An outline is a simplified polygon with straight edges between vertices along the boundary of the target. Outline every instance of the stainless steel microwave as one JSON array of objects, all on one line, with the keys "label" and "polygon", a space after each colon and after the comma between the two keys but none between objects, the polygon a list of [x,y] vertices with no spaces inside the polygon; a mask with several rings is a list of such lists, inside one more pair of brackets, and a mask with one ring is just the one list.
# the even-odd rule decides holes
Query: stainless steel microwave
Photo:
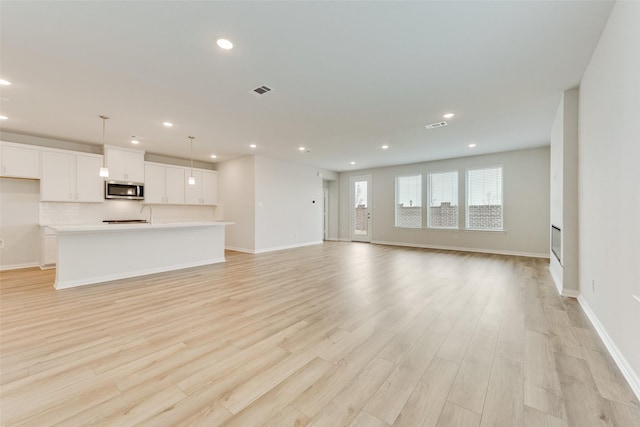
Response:
[{"label": "stainless steel microwave", "polygon": [[144,185],[141,183],[137,183],[117,181],[105,181],[105,199],[119,199],[140,200],[144,200]]}]

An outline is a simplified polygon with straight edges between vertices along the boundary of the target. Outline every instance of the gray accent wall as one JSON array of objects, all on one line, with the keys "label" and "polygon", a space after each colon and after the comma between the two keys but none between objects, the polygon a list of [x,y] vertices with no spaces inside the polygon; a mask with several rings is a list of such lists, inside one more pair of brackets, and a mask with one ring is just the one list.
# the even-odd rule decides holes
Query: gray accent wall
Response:
[{"label": "gray accent wall", "polygon": [[[548,146],[540,148],[505,152],[397,166],[340,173],[340,240],[350,240],[350,221],[349,178],[353,176],[372,175],[372,242],[420,247],[425,247],[544,257],[549,257],[549,161],[550,151]],[[504,189],[504,232],[428,229],[424,227],[420,229],[395,227],[395,176],[459,170],[459,191],[461,204],[464,199],[466,169],[471,168],[497,166],[503,165]],[[464,207],[460,211],[462,225],[464,223]]]}]

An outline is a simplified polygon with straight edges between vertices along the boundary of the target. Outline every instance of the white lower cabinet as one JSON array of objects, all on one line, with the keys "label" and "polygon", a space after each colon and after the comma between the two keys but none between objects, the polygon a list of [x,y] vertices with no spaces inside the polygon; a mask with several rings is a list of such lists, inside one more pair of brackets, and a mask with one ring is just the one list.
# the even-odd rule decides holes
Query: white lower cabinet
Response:
[{"label": "white lower cabinet", "polygon": [[99,170],[102,165],[102,156],[97,155],[72,153],[57,151],[42,151],[41,185],[41,201],[71,202],[91,202],[96,203],[104,201],[104,180],[99,175]]},{"label": "white lower cabinet", "polygon": [[41,252],[40,267],[44,269],[45,268],[52,268],[57,262],[57,238],[55,232],[48,227],[44,226],[41,231]]},{"label": "white lower cabinet", "polygon": [[145,203],[156,204],[185,204],[185,189],[183,184],[185,175],[184,168],[178,167],[168,166],[146,162],[145,165]]}]

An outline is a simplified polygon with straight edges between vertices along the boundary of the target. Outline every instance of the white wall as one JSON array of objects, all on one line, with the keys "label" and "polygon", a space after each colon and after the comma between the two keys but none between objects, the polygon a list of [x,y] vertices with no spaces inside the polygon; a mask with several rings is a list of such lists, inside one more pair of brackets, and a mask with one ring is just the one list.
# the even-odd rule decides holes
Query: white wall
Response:
[{"label": "white wall", "polygon": [[39,201],[39,181],[22,179],[0,178],[0,239],[4,239],[4,248],[0,249],[0,269],[5,269],[38,266],[40,257],[40,231],[38,223]]},{"label": "white wall", "polygon": [[255,157],[249,156],[229,161],[218,164],[219,190],[219,200],[224,220],[236,223],[226,228],[226,248],[247,252],[255,252],[255,224],[256,220],[255,209]]},{"label": "white wall", "polygon": [[640,295],[640,181],[638,177],[640,158],[640,24],[640,2],[619,2],[614,7],[604,31],[581,83],[579,127],[580,136],[579,155],[579,179],[581,185],[579,207],[580,222],[579,233],[580,300],[604,336],[609,338],[609,346],[637,393],[640,397],[640,303],[632,295]]},{"label": "white wall", "polygon": [[323,219],[322,211],[323,195],[323,174],[316,168],[300,164],[257,156],[255,158],[256,196],[256,226],[255,251],[260,252],[319,243],[322,241]]},{"label": "white wall", "polygon": [[340,187],[338,179],[330,181],[325,181],[325,185],[329,192],[329,226],[327,236],[327,240],[339,240],[339,191]]},{"label": "white wall", "polygon": [[[535,149],[515,151],[390,167],[354,171],[340,174],[340,239],[349,240],[350,209],[349,196],[349,177],[372,174],[372,241],[423,247],[433,247],[549,257],[549,146]],[[487,232],[416,229],[395,228],[395,176],[458,169],[464,183],[465,168],[504,165],[504,225],[506,232]],[[463,194],[465,187],[461,185],[458,190]]]},{"label": "white wall", "polygon": [[561,259],[562,265],[550,252],[550,270],[560,293],[571,296],[577,296],[578,290],[578,162],[578,107],[579,93],[578,89],[571,89],[564,92],[553,125],[551,133],[551,147],[550,166],[551,172],[550,187],[550,212],[551,224],[560,228],[562,235]]},{"label": "white wall", "polygon": [[[552,127],[550,139],[550,223],[558,228],[563,229],[563,154],[564,130],[564,95],[560,102]],[[550,251],[550,264],[549,268],[552,276],[560,293],[562,292],[563,276],[563,268],[561,264]]]}]

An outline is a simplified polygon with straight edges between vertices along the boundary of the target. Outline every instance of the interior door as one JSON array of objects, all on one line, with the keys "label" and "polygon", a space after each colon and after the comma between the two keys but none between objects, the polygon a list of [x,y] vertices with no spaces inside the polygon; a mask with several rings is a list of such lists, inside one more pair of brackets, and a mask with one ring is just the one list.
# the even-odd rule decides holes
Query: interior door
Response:
[{"label": "interior door", "polygon": [[350,181],[351,225],[351,241],[371,242],[371,198],[372,188],[370,175],[365,176],[351,177]]}]

